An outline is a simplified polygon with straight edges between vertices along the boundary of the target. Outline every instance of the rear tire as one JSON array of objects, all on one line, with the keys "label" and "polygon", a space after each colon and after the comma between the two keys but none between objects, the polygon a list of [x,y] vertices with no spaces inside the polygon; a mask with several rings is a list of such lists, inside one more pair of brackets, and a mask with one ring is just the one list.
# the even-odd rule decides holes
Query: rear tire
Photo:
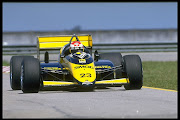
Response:
[{"label": "rear tire", "polygon": [[124,87],[126,90],[141,89],[141,88],[143,84],[143,76],[142,63],[140,57],[137,55],[125,55],[124,57],[123,55],[124,63],[124,71],[126,72],[127,76],[129,79],[130,83],[126,85],[124,85]]},{"label": "rear tire", "polygon": [[40,67],[40,63],[38,59],[36,58],[31,58],[29,59],[25,59],[22,61],[21,68],[21,88],[24,94],[25,93],[38,93],[40,88],[40,71],[41,73]]},{"label": "rear tire", "polygon": [[20,76],[21,66],[21,62],[22,62],[24,58],[35,58],[32,56],[12,56],[10,62],[10,85],[13,90],[20,90],[21,89],[20,80]]},{"label": "rear tire", "polygon": [[[113,66],[117,66],[122,65],[122,60],[123,62],[121,53],[103,53],[101,54],[100,55],[100,59],[109,60],[115,65]],[[116,72],[116,79],[123,77],[122,76],[122,70],[121,69],[117,69]],[[112,78],[114,76],[111,76],[111,80]],[[104,74],[107,75],[107,74],[108,73]]]}]

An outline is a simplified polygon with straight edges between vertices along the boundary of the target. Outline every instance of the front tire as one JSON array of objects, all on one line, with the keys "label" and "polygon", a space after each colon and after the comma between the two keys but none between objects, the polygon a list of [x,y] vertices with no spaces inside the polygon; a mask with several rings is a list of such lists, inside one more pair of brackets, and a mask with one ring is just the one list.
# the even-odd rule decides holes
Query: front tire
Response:
[{"label": "front tire", "polygon": [[126,90],[141,89],[141,88],[143,84],[143,76],[142,63],[140,57],[137,55],[125,55],[124,57],[123,55],[124,65],[124,71],[126,72],[127,76],[129,79],[130,83],[126,85],[124,85],[124,87]]},{"label": "front tire", "polygon": [[40,88],[40,63],[38,59],[36,58],[33,58],[29,59],[25,59],[22,61],[21,68],[21,88],[24,94],[25,93],[38,93]]},{"label": "front tire", "polygon": [[21,61],[22,62],[24,58],[35,58],[32,56],[12,56],[10,62],[10,85],[13,90],[20,90],[21,89],[20,80],[21,65]]}]

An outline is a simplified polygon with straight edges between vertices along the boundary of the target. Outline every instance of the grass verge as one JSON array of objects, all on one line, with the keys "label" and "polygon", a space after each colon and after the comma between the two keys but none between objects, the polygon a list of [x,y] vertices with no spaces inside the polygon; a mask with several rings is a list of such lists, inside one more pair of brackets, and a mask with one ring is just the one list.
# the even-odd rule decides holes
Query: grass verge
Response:
[{"label": "grass verge", "polygon": [[10,63],[6,61],[3,61],[3,66],[10,66]]},{"label": "grass verge", "polygon": [[144,86],[153,87],[168,89],[177,90],[177,70],[178,66],[177,65],[177,61],[160,62],[156,62],[152,61],[153,62],[147,61],[142,63],[143,67],[143,84]]}]

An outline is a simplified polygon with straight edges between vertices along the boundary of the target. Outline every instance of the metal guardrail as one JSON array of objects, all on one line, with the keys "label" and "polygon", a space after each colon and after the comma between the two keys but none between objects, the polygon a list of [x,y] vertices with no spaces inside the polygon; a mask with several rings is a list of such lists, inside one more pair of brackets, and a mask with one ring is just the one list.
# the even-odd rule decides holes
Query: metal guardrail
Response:
[{"label": "metal guardrail", "polygon": [[[94,52],[96,49],[99,53],[112,52],[177,52],[177,42],[162,42],[160,43],[130,43],[112,44],[93,44],[92,52]],[[3,45],[3,55],[21,55],[26,54],[24,55],[31,54],[37,54],[37,46],[35,45]],[[50,51],[50,53],[57,53],[60,51]]]}]

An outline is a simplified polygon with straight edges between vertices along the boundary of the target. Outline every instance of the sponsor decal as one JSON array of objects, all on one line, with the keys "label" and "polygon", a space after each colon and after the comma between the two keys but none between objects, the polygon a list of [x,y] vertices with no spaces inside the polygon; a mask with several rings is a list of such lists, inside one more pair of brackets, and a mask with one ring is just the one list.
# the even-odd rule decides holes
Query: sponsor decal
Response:
[{"label": "sponsor decal", "polygon": [[79,63],[86,63],[86,60],[84,59],[79,59]]},{"label": "sponsor decal", "polygon": [[100,66],[95,66],[95,68],[110,68],[112,67],[107,65],[104,65]]},{"label": "sponsor decal", "polygon": [[61,68],[55,67],[44,67],[45,70],[61,70]]},{"label": "sponsor decal", "polygon": [[94,83],[88,81],[87,79],[86,81],[81,84],[84,85],[90,85]]},{"label": "sponsor decal", "polygon": [[94,69],[94,67],[93,66],[89,66],[83,65],[82,66],[78,66],[74,67],[74,69],[85,68],[83,69],[87,68]]}]

